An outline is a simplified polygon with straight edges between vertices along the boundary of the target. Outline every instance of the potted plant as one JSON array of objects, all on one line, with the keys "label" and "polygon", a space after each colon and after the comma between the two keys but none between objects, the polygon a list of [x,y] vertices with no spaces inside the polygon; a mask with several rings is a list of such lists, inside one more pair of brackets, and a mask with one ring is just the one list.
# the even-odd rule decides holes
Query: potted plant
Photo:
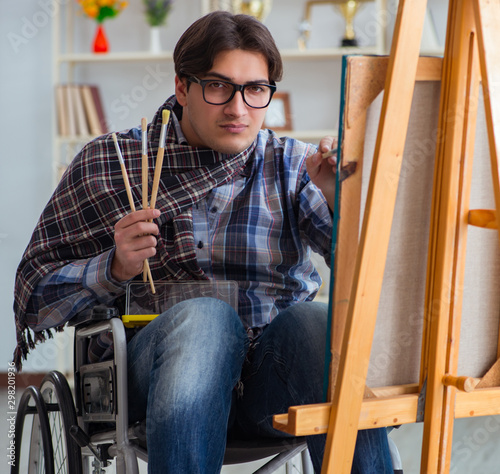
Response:
[{"label": "potted plant", "polygon": [[172,0],[143,0],[145,7],[145,13],[146,19],[151,28],[150,31],[150,51],[154,54],[158,54],[161,52],[160,33],[160,27],[165,24],[171,9],[172,4]]}]

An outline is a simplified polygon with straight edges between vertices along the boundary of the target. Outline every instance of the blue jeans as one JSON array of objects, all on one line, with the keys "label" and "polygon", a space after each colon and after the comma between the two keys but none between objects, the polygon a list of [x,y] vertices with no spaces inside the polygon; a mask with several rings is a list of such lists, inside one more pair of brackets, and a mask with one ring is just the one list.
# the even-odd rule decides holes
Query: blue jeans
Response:
[{"label": "blue jeans", "polygon": [[[258,339],[256,345],[249,351],[249,340],[240,319],[230,306],[221,301],[209,298],[199,298],[182,302],[159,316],[132,338],[128,345],[129,383],[129,414],[131,422],[147,418],[148,472],[152,474],[173,473],[177,474],[216,473],[221,470],[228,432],[246,436],[287,437],[284,433],[274,430],[272,426],[272,415],[287,412],[289,406],[321,402],[322,397],[327,306],[312,302],[294,305],[277,316]],[[385,427],[358,432],[352,472],[368,474],[393,473]],[[315,471],[320,472],[326,435],[309,436],[308,444]]]}]

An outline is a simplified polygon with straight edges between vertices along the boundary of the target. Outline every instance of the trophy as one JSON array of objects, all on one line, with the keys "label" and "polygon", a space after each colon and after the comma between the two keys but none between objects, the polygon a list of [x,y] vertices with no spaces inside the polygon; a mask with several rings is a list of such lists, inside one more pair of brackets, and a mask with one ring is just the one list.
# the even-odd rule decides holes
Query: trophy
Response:
[{"label": "trophy", "polygon": [[353,22],[355,16],[360,6],[360,1],[352,0],[348,0],[343,3],[338,4],[337,7],[341,12],[344,17],[346,26],[345,27],[345,32],[341,44],[344,47],[354,47],[358,46],[358,43],[355,34]]},{"label": "trophy", "polygon": [[233,13],[250,15],[256,18],[260,21],[262,21],[266,18],[270,11],[272,6],[272,0],[232,0],[232,11]]},{"label": "trophy", "polygon": [[298,47],[302,50],[306,49],[312,27],[311,26],[311,10],[313,6],[318,5],[330,4],[339,10],[345,19],[345,28],[344,35],[341,42],[341,47],[353,47],[358,46],[358,43],[355,34],[353,22],[355,16],[363,2],[371,1],[373,0],[308,0],[306,4],[304,17],[299,26],[299,32]]}]

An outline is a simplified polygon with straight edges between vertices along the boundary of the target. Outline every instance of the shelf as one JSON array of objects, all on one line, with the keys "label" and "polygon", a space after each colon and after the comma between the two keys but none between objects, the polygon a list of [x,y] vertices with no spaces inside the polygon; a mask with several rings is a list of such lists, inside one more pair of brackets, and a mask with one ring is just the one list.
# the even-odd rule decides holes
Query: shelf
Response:
[{"label": "shelf", "polygon": [[283,60],[309,60],[320,59],[339,58],[345,55],[362,54],[380,54],[380,50],[375,46],[371,47],[366,47],[358,48],[360,47],[328,48],[321,48],[301,50],[299,49],[282,49],[280,52]]},{"label": "shelf", "polygon": [[173,53],[170,51],[166,51],[160,54],[153,54],[147,51],[137,51],[135,52],[127,52],[105,53],[100,54],[92,53],[84,53],[62,54],[56,57],[56,61],[60,63],[79,63],[102,62],[138,61],[167,60],[173,60]]},{"label": "shelf", "polygon": [[[122,52],[95,54],[96,53],[83,53],[61,54],[56,57],[56,61],[60,63],[80,63],[103,62],[145,61],[162,60],[173,61],[173,51],[165,51],[160,54],[153,54],[147,51],[136,51],[134,52]],[[297,49],[281,49],[282,60],[309,60],[337,58],[350,54],[379,54],[378,48],[374,46],[372,47],[354,48],[321,48],[301,50]]]}]

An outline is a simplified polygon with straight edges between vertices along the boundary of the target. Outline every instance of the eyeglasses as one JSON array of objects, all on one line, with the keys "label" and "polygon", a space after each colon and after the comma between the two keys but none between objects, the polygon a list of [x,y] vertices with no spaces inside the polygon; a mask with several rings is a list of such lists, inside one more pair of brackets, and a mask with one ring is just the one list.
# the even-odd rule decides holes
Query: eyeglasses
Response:
[{"label": "eyeglasses", "polygon": [[204,80],[191,76],[187,81],[201,85],[204,99],[208,104],[215,105],[222,105],[230,102],[237,91],[241,92],[244,102],[250,107],[260,109],[268,106],[276,89],[276,85],[272,84],[252,84],[240,85],[226,81],[210,79]]}]

